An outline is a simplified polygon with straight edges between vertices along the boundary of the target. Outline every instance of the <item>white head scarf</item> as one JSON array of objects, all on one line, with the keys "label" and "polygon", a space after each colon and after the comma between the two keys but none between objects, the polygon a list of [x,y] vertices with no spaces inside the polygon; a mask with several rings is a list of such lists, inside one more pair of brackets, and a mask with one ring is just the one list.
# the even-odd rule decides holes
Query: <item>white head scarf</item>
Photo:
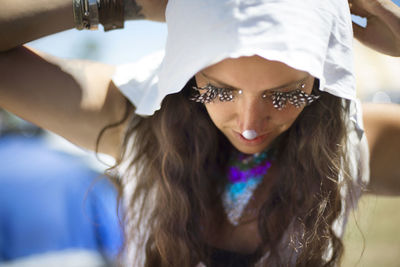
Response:
[{"label": "white head scarf", "polygon": [[[166,11],[166,18],[168,29],[168,35],[164,58],[161,65],[148,80],[133,92],[124,92],[136,107],[136,113],[142,115],[151,115],[160,108],[161,102],[166,95],[179,92],[192,76],[204,68],[227,58],[257,55],[269,60],[280,61],[293,68],[307,72],[320,80],[320,89],[339,97],[352,100],[356,100],[355,85],[355,79],[353,69],[353,37],[351,16],[347,0],[201,0],[169,0]],[[356,123],[357,128],[361,128],[360,124]],[[360,121],[354,117],[353,121]]]}]

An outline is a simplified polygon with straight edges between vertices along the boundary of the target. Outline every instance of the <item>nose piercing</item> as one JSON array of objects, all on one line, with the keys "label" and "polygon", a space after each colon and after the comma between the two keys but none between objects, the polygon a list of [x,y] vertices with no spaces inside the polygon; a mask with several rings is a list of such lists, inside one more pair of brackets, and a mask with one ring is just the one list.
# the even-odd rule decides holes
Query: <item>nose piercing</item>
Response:
[{"label": "nose piercing", "polygon": [[254,130],[245,130],[244,132],[243,130],[242,136],[249,140],[251,140],[255,139],[258,135],[256,131]]}]

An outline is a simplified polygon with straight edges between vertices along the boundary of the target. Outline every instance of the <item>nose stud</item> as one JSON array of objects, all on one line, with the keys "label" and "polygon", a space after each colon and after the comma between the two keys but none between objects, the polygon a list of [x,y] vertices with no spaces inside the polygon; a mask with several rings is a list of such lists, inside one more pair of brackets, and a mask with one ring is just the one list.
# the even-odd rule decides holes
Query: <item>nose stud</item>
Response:
[{"label": "nose stud", "polygon": [[255,139],[258,135],[256,131],[254,130],[245,130],[244,132],[243,130],[242,136],[247,139],[250,140],[251,140]]}]

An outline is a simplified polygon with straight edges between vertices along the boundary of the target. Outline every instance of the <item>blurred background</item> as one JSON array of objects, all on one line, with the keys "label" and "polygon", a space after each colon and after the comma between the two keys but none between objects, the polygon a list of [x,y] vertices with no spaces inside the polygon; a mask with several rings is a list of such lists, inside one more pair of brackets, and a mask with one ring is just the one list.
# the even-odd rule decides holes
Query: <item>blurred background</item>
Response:
[{"label": "blurred background", "polygon": [[[0,115],[0,161],[2,172],[0,176],[0,267],[70,266],[72,267],[113,266],[123,240],[117,215],[116,189],[101,173],[112,163],[111,159],[102,156],[102,163],[98,161],[93,153],[84,151],[62,139],[38,128],[1,110]],[[27,45],[59,57],[70,58],[80,58],[105,62],[111,64],[122,64],[132,62],[147,54],[163,49],[167,34],[166,25],[159,23],[142,21],[126,22],[124,30],[117,30],[106,33],[102,31],[83,31],[71,30],[43,38]],[[343,266],[400,266],[400,214],[398,210],[400,198],[365,196],[360,201],[359,209],[352,214],[344,239],[346,250]],[[363,101],[400,103],[400,59],[382,55],[354,42],[358,95]],[[361,25],[365,24],[365,20],[353,17]],[[393,1],[400,6],[400,0]]]},{"label": "blurred background", "polygon": [[[117,190],[102,172],[113,164],[113,159],[99,154],[100,162],[93,152],[84,151],[58,136],[43,130],[0,109],[0,165],[1,169],[0,180],[0,267],[105,267],[114,266],[123,242],[120,220],[123,214],[117,203]],[[121,64],[134,61],[143,56],[163,48],[166,40],[166,28],[165,24],[139,21],[127,23],[125,29],[104,33],[102,29],[98,31],[84,31],[70,30],[32,42],[26,45],[53,55],[65,58],[77,58],[100,61],[112,64]]]}]

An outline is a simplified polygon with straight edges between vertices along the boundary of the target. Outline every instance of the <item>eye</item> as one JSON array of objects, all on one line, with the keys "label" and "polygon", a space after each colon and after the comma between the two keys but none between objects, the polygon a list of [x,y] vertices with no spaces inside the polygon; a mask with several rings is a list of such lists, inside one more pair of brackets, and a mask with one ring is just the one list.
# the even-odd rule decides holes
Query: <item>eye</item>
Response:
[{"label": "eye", "polygon": [[286,105],[288,97],[287,92],[286,92],[275,91],[270,93],[270,96],[272,100],[273,107],[276,109],[281,110],[286,107]]},{"label": "eye", "polygon": [[[289,103],[297,108],[301,108],[305,106],[309,105],[320,97],[316,95],[312,94],[308,94],[300,89],[296,89],[294,90],[286,92],[276,91],[275,91],[271,93],[271,96],[273,107],[279,110],[281,110],[286,107],[287,102],[290,102]],[[300,88],[304,88],[304,84],[303,86],[302,84]]]},{"label": "eye", "polygon": [[[234,98],[234,91],[233,89],[217,87],[209,83],[207,85],[203,87],[199,87],[193,86],[194,92],[190,98],[189,99],[193,101],[205,104],[213,102],[217,97],[219,101],[223,102],[232,101]],[[206,91],[202,93],[203,89],[204,90]]]}]

